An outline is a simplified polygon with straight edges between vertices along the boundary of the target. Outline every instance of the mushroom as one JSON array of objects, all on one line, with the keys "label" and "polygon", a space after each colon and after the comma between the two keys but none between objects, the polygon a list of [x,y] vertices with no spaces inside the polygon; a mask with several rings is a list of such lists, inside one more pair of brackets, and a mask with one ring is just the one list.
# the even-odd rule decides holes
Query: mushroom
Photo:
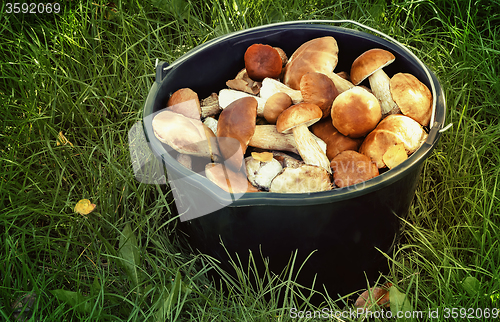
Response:
[{"label": "mushroom", "polygon": [[330,116],[330,112],[333,101],[338,96],[338,92],[332,80],[324,74],[316,72],[308,72],[301,77],[300,84],[300,90],[304,103],[311,103],[316,105],[323,111],[323,118]]},{"label": "mushroom", "polygon": [[269,78],[265,78],[262,82],[262,86],[260,90],[260,97],[265,100],[266,100],[276,93],[281,92],[288,94],[292,100],[293,104],[297,104],[303,101],[302,94],[300,90],[296,90],[289,87],[279,81],[275,79]]},{"label": "mushroom", "polygon": [[276,176],[272,181],[269,191],[279,193],[306,193],[324,191],[332,189],[332,186],[329,173],[321,167],[307,164],[302,164],[297,167],[287,167],[283,169],[281,173]]},{"label": "mushroom", "polygon": [[354,86],[351,82],[341,77],[333,72],[338,62],[338,46],[335,38],[328,36],[311,39],[304,43],[293,53],[285,67],[283,83],[293,89],[300,90],[300,81],[303,75],[308,72],[317,72],[322,73],[329,77],[333,82],[339,93],[340,93]]},{"label": "mushroom", "polygon": [[390,78],[390,89],[392,97],[397,104],[402,113],[403,114],[410,117],[418,122],[423,126],[428,126],[430,121],[432,110],[432,95],[428,87],[417,79],[414,75],[406,73],[399,73]]},{"label": "mushroom", "polygon": [[175,150],[180,153],[201,157],[209,157],[213,159],[219,152],[215,140],[215,136],[213,132],[199,120],[193,119],[177,113],[167,110],[165,110],[155,115],[152,121],[152,126],[155,136],[162,142],[168,145]]},{"label": "mushroom", "polygon": [[298,151],[305,163],[322,167],[329,173],[331,173],[329,161],[325,153],[314,139],[308,127],[322,118],[322,110],[316,105],[308,103],[298,103],[300,104],[293,105],[281,113],[278,117],[276,125],[278,132],[287,134],[288,133],[293,133],[297,148]]},{"label": "mushroom", "polygon": [[266,99],[240,91],[229,89],[222,89],[219,93],[219,104],[222,109],[224,109],[232,103],[237,100],[244,97],[249,97],[253,98],[257,100],[257,116],[263,116],[265,103],[266,103]]},{"label": "mushroom", "polygon": [[245,68],[237,74],[235,78],[226,82],[226,85],[230,88],[235,90],[239,90],[247,93],[255,95],[259,94],[262,83],[253,80],[249,77],[247,72]]},{"label": "mushroom", "polygon": [[375,96],[359,86],[356,86],[338,95],[332,105],[331,114],[332,123],[335,128],[344,135],[353,138],[360,138],[366,135],[376,127],[382,116],[380,104],[378,100]]},{"label": "mushroom", "polygon": [[207,127],[211,129],[215,136],[216,134],[217,136],[217,126],[218,122],[217,119],[214,118],[210,116],[208,117],[206,117],[203,122]]},{"label": "mushroom", "polygon": [[301,164],[305,164],[303,162],[283,152],[277,151],[273,151],[273,158],[277,160],[281,165],[283,168],[287,167],[298,168]]},{"label": "mushroom", "polygon": [[219,116],[217,130],[217,139],[221,153],[224,158],[227,165],[232,166],[235,170],[239,170],[242,165],[244,155],[249,142],[254,134],[258,101],[252,97],[243,97],[233,102],[222,111]]},{"label": "mushroom", "polygon": [[[255,127],[255,131],[248,145],[257,148],[268,150],[275,150],[292,152],[298,154],[299,153],[296,142],[292,133],[289,134],[279,133],[275,125],[258,125]],[[311,133],[311,135],[316,142],[324,153],[326,153],[326,143],[316,136]]]},{"label": "mushroom", "polygon": [[253,154],[245,159],[246,171],[248,179],[251,184],[260,190],[264,190],[268,191],[270,187],[272,181],[278,173],[282,172],[282,165],[277,160],[273,158],[273,154],[269,152],[270,156],[270,160],[259,158],[259,154],[251,153]]},{"label": "mushroom", "polygon": [[418,149],[427,138],[427,134],[419,123],[407,116],[398,114],[388,116],[381,121],[374,130],[367,135],[360,147],[359,152],[366,155],[376,162],[378,168],[384,168],[388,165],[383,160],[384,155],[391,146],[402,143],[408,156]]},{"label": "mushroom", "polygon": [[201,111],[200,101],[196,92],[189,88],[181,88],[172,94],[167,102],[167,108],[172,111],[183,115],[190,118],[196,119],[200,119]]},{"label": "mushroom", "polygon": [[314,134],[325,142],[327,147],[326,152],[327,157],[330,161],[338,154],[343,151],[348,150],[352,150],[357,151],[362,142],[362,139],[353,139],[345,136],[341,133],[333,126],[331,118],[327,117],[314,124],[310,128],[312,133]]},{"label": "mushroom", "polygon": [[248,180],[243,170],[235,172],[231,168],[219,163],[208,163],[205,168],[205,174],[207,178],[218,186],[225,191],[231,193],[259,192]]},{"label": "mushroom", "polygon": [[380,175],[376,164],[367,156],[352,150],[347,150],[338,154],[331,162],[331,167],[333,171],[333,176],[335,185],[340,188],[361,183],[374,177]]},{"label": "mushroom", "polygon": [[247,48],[244,57],[245,67],[250,78],[255,81],[262,81],[265,77],[276,78],[280,76],[282,69],[282,59],[279,52],[274,48],[268,45],[262,44],[253,44]]},{"label": "mushroom", "polygon": [[289,95],[283,92],[277,92],[268,98],[265,103],[264,108],[263,115],[267,122],[271,124],[275,124],[279,114],[287,108],[291,106],[293,102]]},{"label": "mushroom", "polygon": [[356,58],[351,67],[351,80],[354,85],[359,85],[364,79],[368,78],[372,92],[380,101],[383,116],[384,115],[396,113],[398,108],[397,105],[392,98],[389,86],[390,79],[388,75],[384,72],[383,68],[391,63],[395,60],[395,56],[390,52],[384,49],[374,48],[365,52]]},{"label": "mushroom", "polygon": [[200,101],[201,115],[202,118],[218,115],[220,113],[221,109],[219,105],[219,101],[217,93],[212,93],[211,95]]}]

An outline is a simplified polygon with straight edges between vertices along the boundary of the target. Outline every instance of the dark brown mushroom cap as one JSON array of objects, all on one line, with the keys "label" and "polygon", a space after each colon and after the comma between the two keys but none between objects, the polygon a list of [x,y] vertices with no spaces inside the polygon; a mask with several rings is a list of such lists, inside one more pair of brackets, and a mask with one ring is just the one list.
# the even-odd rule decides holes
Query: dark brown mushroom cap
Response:
[{"label": "dark brown mushroom cap", "polygon": [[360,84],[364,79],[368,77],[372,74],[379,69],[384,67],[390,64],[395,60],[395,56],[390,52],[386,50],[378,48],[368,50],[355,59],[351,67],[350,78],[351,76],[351,82],[355,85]]},{"label": "dark brown mushroom cap", "polygon": [[403,114],[412,118],[424,126],[428,126],[430,121],[432,110],[432,95],[428,87],[417,79],[414,75],[406,73],[399,73],[390,78],[390,89],[393,100],[395,101]]},{"label": "dark brown mushroom cap", "polygon": [[285,67],[283,83],[293,89],[298,90],[300,89],[300,81],[303,75],[308,72],[318,72],[327,74],[332,73],[336,66],[338,61],[338,46],[336,40],[330,36],[326,36],[313,39],[304,43],[293,53]]},{"label": "dark brown mushroom cap", "polygon": [[333,125],[330,116],[319,121],[311,126],[311,132],[321,139],[325,142],[327,146],[326,155],[330,161],[338,154],[343,151],[347,150],[351,150],[358,151],[359,148],[362,142],[362,139],[355,139],[345,136],[338,131]]},{"label": "dark brown mushroom cap", "polygon": [[189,88],[181,88],[172,94],[167,102],[167,108],[172,111],[194,119],[200,119],[201,111],[200,103],[199,98],[196,92]]},{"label": "dark brown mushroom cap", "polygon": [[268,45],[260,44],[254,44],[248,47],[244,55],[245,67],[250,78],[255,81],[262,81],[265,77],[276,78],[280,76],[282,69],[282,60],[278,51],[274,48]]},{"label": "dark brown mushroom cap", "polygon": [[290,133],[294,127],[301,125],[309,126],[315,123],[321,119],[322,115],[322,111],[317,105],[308,103],[299,103],[291,106],[282,112],[278,117],[276,124],[277,131],[281,133]]},{"label": "dark brown mushroom cap", "polygon": [[339,95],[338,91],[333,82],[329,77],[322,73],[314,72],[308,72],[301,77],[300,84],[300,89],[304,103],[311,103],[316,105],[323,111],[323,118],[330,116],[330,112],[333,101]]},{"label": "dark brown mushroom cap", "polygon": [[221,153],[227,164],[237,170],[241,168],[245,151],[249,142],[253,135],[255,130],[256,124],[257,109],[258,103],[256,99],[252,97],[243,97],[231,103],[220,113],[217,128],[217,139]]},{"label": "dark brown mushroom cap", "polygon": [[376,164],[367,156],[352,150],[347,150],[338,154],[330,163],[333,173],[334,182],[337,187],[345,187],[361,183],[374,177],[380,175]]},{"label": "dark brown mushroom cap", "polygon": [[355,86],[337,96],[332,105],[331,113],[332,123],[335,128],[344,135],[353,138],[360,138],[366,135],[376,127],[382,116],[380,103],[374,95],[359,86]]},{"label": "dark brown mushroom cap", "polygon": [[267,122],[271,124],[276,124],[277,119],[280,114],[286,109],[292,105],[292,100],[289,95],[283,92],[277,92],[269,97],[266,101],[264,106],[264,110],[263,115]]}]

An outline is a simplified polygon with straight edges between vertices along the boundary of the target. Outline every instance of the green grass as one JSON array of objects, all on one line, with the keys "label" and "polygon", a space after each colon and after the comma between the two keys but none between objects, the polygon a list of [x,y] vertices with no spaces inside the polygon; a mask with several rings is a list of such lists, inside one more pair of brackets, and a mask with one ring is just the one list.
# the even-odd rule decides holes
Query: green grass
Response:
[{"label": "green grass", "polygon": [[[432,310],[450,308],[500,308],[500,123],[500,5],[498,1],[423,0],[419,1],[297,1],[213,0],[208,2],[152,0],[148,1],[116,1],[114,11],[102,1],[62,1],[62,13],[51,15],[6,14],[4,6],[0,15],[0,203],[0,320],[13,320],[12,304],[23,295],[35,292],[37,296],[32,310],[39,321],[79,320],[84,321],[290,321],[289,311],[297,297],[307,298],[308,292],[296,285],[286,270],[280,277],[259,271],[258,286],[250,286],[255,273],[252,267],[242,267],[237,280],[226,275],[222,285],[209,282],[207,271],[219,269],[213,259],[190,250],[176,229],[178,220],[168,187],[142,184],[134,179],[128,148],[128,129],[141,118],[142,107],[154,79],[155,59],[172,62],[193,47],[232,31],[274,22],[302,19],[353,19],[389,34],[412,50],[436,73],[444,89],[447,102],[447,123],[453,123],[425,164],[403,234],[404,241],[388,259],[392,271],[380,281],[390,281],[410,299],[413,310]],[[84,197],[97,204],[97,210],[86,216],[73,213],[73,206]],[[302,303],[301,310],[337,309],[345,304],[332,296],[320,307]],[[56,145],[59,131],[73,144]],[[284,304],[276,300],[280,295],[285,297]]]}]

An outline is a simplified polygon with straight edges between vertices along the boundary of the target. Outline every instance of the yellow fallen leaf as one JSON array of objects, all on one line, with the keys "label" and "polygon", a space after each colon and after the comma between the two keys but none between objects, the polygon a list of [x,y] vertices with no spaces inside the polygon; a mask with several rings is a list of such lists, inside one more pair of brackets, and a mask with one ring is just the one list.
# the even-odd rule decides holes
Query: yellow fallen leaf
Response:
[{"label": "yellow fallen leaf", "polygon": [[255,152],[252,152],[251,155],[253,158],[259,161],[264,162],[268,162],[272,160],[273,158],[273,153],[269,152],[263,152],[259,153]]},{"label": "yellow fallen leaf", "polygon": [[407,152],[402,144],[397,144],[392,146],[384,153],[383,158],[384,163],[388,166],[389,170],[395,167],[404,161],[408,158]]},{"label": "yellow fallen leaf", "polygon": [[96,205],[91,203],[90,200],[86,199],[81,199],[83,200],[78,201],[74,208],[74,211],[83,215],[86,215],[90,213],[95,209]]},{"label": "yellow fallen leaf", "polygon": [[58,137],[56,143],[57,146],[62,145],[64,145],[69,144],[72,148],[73,146],[73,144],[64,136],[62,132],[59,132]]}]

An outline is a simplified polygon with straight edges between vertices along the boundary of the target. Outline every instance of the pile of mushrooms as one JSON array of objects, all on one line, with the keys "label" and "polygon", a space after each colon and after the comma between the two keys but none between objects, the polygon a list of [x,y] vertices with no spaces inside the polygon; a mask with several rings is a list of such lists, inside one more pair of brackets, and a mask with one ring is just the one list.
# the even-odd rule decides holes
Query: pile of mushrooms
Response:
[{"label": "pile of mushrooms", "polygon": [[313,39],[303,44],[288,58],[282,49],[265,44],[254,44],[248,47],[244,56],[245,67],[226,83],[227,87],[202,100],[190,88],[182,88],[172,94],[164,110],[154,116],[153,125],[155,136],[177,152],[177,159],[182,165],[202,174],[226,191],[236,193],[265,191],[284,193],[307,193],[351,186],[361,183],[397,166],[422,145],[426,138],[432,107],[432,95],[428,88],[413,75],[399,72],[390,78],[383,69],[395,60],[395,56],[387,50],[376,48],[366,51],[354,60],[350,71],[333,72],[337,65],[339,51],[336,40],[331,35]]}]

